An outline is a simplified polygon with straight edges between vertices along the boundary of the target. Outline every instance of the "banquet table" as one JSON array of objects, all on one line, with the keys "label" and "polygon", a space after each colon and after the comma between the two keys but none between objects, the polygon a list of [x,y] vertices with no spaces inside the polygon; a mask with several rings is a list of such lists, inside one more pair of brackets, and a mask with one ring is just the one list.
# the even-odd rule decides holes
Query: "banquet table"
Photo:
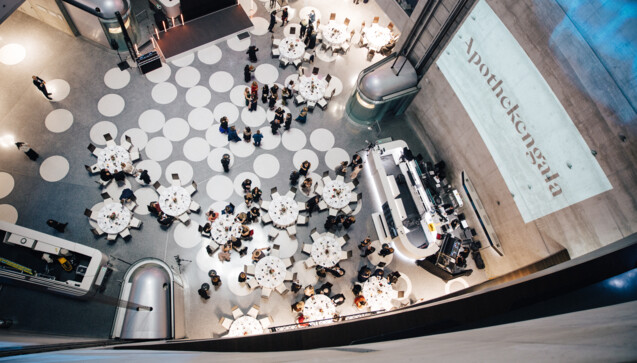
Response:
[{"label": "banquet table", "polygon": [[365,28],[364,33],[364,38],[367,44],[367,47],[376,51],[376,52],[380,51],[380,48],[390,42],[391,38],[392,38],[391,31],[386,27],[379,26],[378,24],[374,24],[370,27]]},{"label": "banquet table", "polygon": [[327,296],[322,294],[316,294],[309,298],[305,301],[305,305],[303,310],[303,314],[309,322],[310,321],[327,319],[331,319],[330,320],[319,322],[317,323],[320,324],[331,323],[333,318],[336,313],[336,308],[334,304],[331,299]]},{"label": "banquet table", "polygon": [[325,234],[319,237],[312,245],[311,254],[312,259],[314,260],[316,264],[325,267],[332,267],[340,261],[340,257],[342,250],[340,245],[335,238],[329,236]]},{"label": "banquet table", "polygon": [[292,36],[282,39],[279,45],[280,57],[286,59],[291,62],[298,59],[302,58],[305,52],[305,44],[299,38]]},{"label": "banquet table", "polygon": [[266,256],[259,261],[255,267],[255,277],[258,283],[263,287],[273,289],[275,288],[284,282],[286,275],[286,267],[284,263],[280,258],[273,256]]},{"label": "banquet table", "polygon": [[326,182],[323,190],[323,198],[326,204],[330,207],[336,209],[342,209],[350,203],[352,191],[350,187],[343,181],[335,180],[331,180]]},{"label": "banquet table", "polygon": [[180,186],[172,185],[174,186],[167,187],[162,190],[159,196],[159,203],[162,211],[167,214],[174,217],[178,216],[184,213],[189,209],[191,202],[191,196],[185,189]]},{"label": "banquet table", "polygon": [[339,47],[347,40],[348,34],[346,25],[342,23],[338,23],[334,21],[331,21],[327,24],[326,24],[322,31],[323,37],[323,43],[330,47]]},{"label": "banquet table", "polygon": [[259,334],[263,334],[263,328],[259,321],[255,318],[250,316],[242,316],[233,321],[233,322],[229,329],[228,336],[236,337],[243,336]]},{"label": "banquet table", "polygon": [[383,310],[390,310],[393,306],[392,301],[391,300],[397,297],[397,293],[385,278],[380,278],[377,276],[372,276],[364,283],[362,293],[366,300],[368,305],[372,311]]},{"label": "banquet table", "polygon": [[98,160],[97,164],[100,169],[105,169],[114,174],[117,171],[121,171],[121,163],[130,163],[131,161],[130,154],[127,150],[120,146],[116,145],[108,145],[99,152],[98,156]]},{"label": "banquet table", "polygon": [[118,234],[128,227],[132,217],[130,210],[119,203],[106,203],[100,210],[96,219],[99,228],[108,234]]},{"label": "banquet table", "polygon": [[239,222],[235,222],[235,219],[233,215],[224,214],[219,216],[212,224],[210,233],[213,241],[220,245],[224,244],[233,237],[239,239],[241,236],[241,232],[242,226]]},{"label": "banquet table", "polygon": [[309,76],[300,76],[299,79],[298,91],[306,100],[310,101],[317,102],[324,97],[327,87],[327,82],[323,79],[316,75],[313,74]]},{"label": "banquet table", "polygon": [[292,198],[285,196],[274,196],[268,208],[268,213],[272,220],[273,225],[278,228],[286,228],[296,223],[299,213],[299,207],[297,202]]}]

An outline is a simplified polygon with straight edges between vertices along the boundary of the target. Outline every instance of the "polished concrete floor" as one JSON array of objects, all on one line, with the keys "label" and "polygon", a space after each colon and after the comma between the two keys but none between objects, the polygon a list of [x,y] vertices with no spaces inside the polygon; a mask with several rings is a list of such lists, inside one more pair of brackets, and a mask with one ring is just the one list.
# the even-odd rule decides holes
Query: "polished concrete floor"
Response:
[{"label": "polished concrete floor", "polygon": [[[101,202],[99,187],[83,167],[96,161],[86,148],[89,143],[105,144],[100,136],[109,131],[117,142],[128,134],[141,150],[143,167],[153,170],[161,183],[168,184],[168,176],[177,171],[185,182],[195,180],[199,187],[194,199],[204,208],[224,206],[227,201],[241,206],[243,198],[236,187],[247,176],[260,183],[267,201],[272,186],[284,191],[288,186],[288,175],[302,159],[315,158],[314,173],[320,175],[344,159],[367,146],[365,141],[383,138],[404,139],[416,153],[424,153],[422,142],[401,119],[384,121],[379,129],[362,126],[350,121],[343,111],[359,71],[368,66],[366,50],[353,46],[347,55],[332,56],[319,51],[314,65],[322,75],[331,74],[337,93],[325,111],[316,108],[303,126],[294,122],[292,130],[280,138],[265,134],[264,147],[254,149],[243,143],[228,145],[217,133],[219,115],[229,116],[240,131],[247,124],[267,132],[267,122],[272,116],[264,110],[251,114],[244,110],[237,95],[244,88],[242,69],[247,63],[246,42],[224,41],[198,54],[175,61],[147,78],[135,70],[117,71],[118,56],[80,39],[72,38],[18,12],[0,25],[0,47],[14,42],[26,48],[26,59],[15,65],[0,64],[4,87],[0,96],[0,137],[12,134],[15,140],[29,142],[42,158],[33,163],[14,147],[1,148],[0,171],[10,175],[15,184],[0,201],[0,217],[37,230],[59,236],[44,223],[49,218],[70,223],[63,238],[97,248],[112,258],[115,270],[102,293],[86,302],[7,285],[0,290],[0,317],[13,318],[16,330],[89,337],[109,337],[115,308],[110,297],[117,298],[124,272],[130,264],[144,257],[160,258],[177,270],[174,255],[187,260],[181,268],[186,285],[187,337],[205,338],[224,334],[218,318],[231,316],[231,308],[237,304],[244,312],[255,303],[261,306],[261,316],[270,315],[277,326],[292,323],[296,315],[290,311],[290,304],[301,297],[273,293],[268,302],[261,302],[258,289],[250,292],[235,283],[237,274],[250,259],[233,253],[232,260],[222,264],[216,256],[208,257],[198,238],[196,226],[204,221],[203,215],[192,214],[193,223],[187,227],[177,222],[165,232],[141,207],[134,214],[144,222],[140,230],[132,230],[131,240],[110,242],[93,236],[83,211]],[[353,257],[340,264],[348,273],[340,279],[329,277],[321,282],[298,261],[293,267],[304,284],[334,283],[333,294],[343,293],[348,301],[337,309],[341,315],[356,313],[351,291],[358,269],[369,261],[360,257],[355,245],[367,235],[375,236],[370,214],[381,211],[374,205],[368,167],[361,173],[359,189],[364,196],[355,209],[357,222],[347,233],[351,239],[343,249],[353,250]],[[484,272],[475,269],[471,276],[445,283],[398,254],[384,270],[405,273],[414,285],[410,301],[433,298],[486,280]],[[260,49],[255,75],[257,82],[282,83],[297,70],[277,68],[278,61],[269,57],[270,45],[264,2],[241,2],[252,13],[255,26],[249,41]],[[378,15],[383,25],[390,22],[374,3],[355,5],[350,1],[293,1],[289,20],[294,23],[313,6],[325,23],[333,11],[339,21],[348,16],[354,28]],[[310,243],[310,230],[315,227],[322,231],[327,212],[315,213],[307,226],[299,226],[296,240],[282,235],[273,242],[282,246],[280,255],[302,261],[307,257],[301,253],[301,243]],[[50,103],[33,87],[30,76],[35,73],[55,87],[53,98],[59,98],[66,82],[71,90],[64,99]],[[201,283],[209,281],[207,271],[214,267],[224,282],[208,301],[201,300],[196,292]],[[265,237],[272,226],[255,227],[256,239],[248,244],[250,249],[271,244]],[[154,191],[130,178],[127,182],[143,201],[153,198]],[[217,156],[229,151],[235,160],[228,175],[220,172]],[[280,37],[290,28],[275,25],[275,37]],[[296,117],[300,109],[290,103],[289,110]],[[308,198],[298,191],[296,199],[304,201]],[[117,198],[118,189],[111,187],[110,193]]]}]

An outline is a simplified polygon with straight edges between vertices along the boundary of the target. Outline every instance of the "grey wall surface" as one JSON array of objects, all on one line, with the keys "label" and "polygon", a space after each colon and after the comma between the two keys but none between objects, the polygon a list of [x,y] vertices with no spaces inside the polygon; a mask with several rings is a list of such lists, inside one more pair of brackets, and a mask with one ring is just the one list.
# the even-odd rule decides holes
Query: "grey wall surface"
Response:
[{"label": "grey wall surface", "polygon": [[[505,250],[505,258],[489,253],[483,253],[490,276],[496,276],[536,261],[557,251],[563,246],[575,257],[615,241],[637,231],[637,148],[635,142],[637,136],[636,115],[629,101],[618,85],[627,81],[615,82],[614,78],[631,78],[631,74],[611,75],[604,66],[597,54],[555,1],[513,0],[486,0],[528,55],[563,105],[589,147],[597,152],[597,160],[611,182],[614,189],[524,225],[524,223],[496,165],[474,125],[443,75],[433,64],[421,82],[422,90],[408,110],[408,121],[420,135],[429,152],[436,159],[445,160],[457,184],[461,170],[468,172],[489,215]],[[554,32],[558,26],[569,34],[556,39]],[[620,135],[626,136],[625,142],[620,140]],[[602,89],[603,99],[597,96]]]}]

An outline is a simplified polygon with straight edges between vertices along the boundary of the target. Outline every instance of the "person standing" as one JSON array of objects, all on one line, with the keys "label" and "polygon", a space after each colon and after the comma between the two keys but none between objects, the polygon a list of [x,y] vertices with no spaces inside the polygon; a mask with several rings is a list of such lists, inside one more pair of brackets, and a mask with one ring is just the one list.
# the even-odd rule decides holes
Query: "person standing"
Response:
[{"label": "person standing", "polygon": [[281,19],[282,17],[282,23],[281,27],[283,27],[288,21],[288,8],[286,7],[285,6],[282,10],[282,14]]},{"label": "person standing", "polygon": [[217,273],[216,270],[212,269],[213,270],[210,270],[208,274],[211,280],[212,285],[215,286],[215,289],[218,289],[222,282],[220,277]]},{"label": "person standing", "polygon": [[199,296],[202,298],[207,300],[210,299],[209,292],[210,287],[209,284],[205,283],[203,283],[198,291]]},{"label": "person standing", "polygon": [[28,156],[30,160],[35,161],[39,158],[39,154],[32,149],[28,143],[24,142],[17,142],[15,144],[19,150],[23,152]]},{"label": "person standing", "polygon": [[352,160],[350,164],[351,169],[354,170],[356,166],[357,166],[363,163],[363,161],[360,155],[356,153],[352,156]]},{"label": "person standing", "polygon": [[273,9],[270,13],[270,21],[268,29],[268,31],[272,33],[273,32],[273,28],[276,23],[276,10]]},{"label": "person standing", "polygon": [[311,217],[312,213],[315,209],[319,209],[318,205],[320,201],[320,197],[318,195],[309,199],[306,203],[306,209],[309,214],[309,217]]},{"label": "person standing", "polygon": [[308,44],[307,47],[310,49],[314,49],[316,45],[317,36],[317,32],[316,31],[312,31],[311,35],[310,33]]},{"label": "person standing", "polygon": [[139,179],[142,181],[147,185],[151,183],[151,179],[149,175],[147,170],[141,170],[140,172],[138,168],[139,174]]},{"label": "person standing", "polygon": [[245,105],[247,108],[250,104],[251,98],[252,97],[251,94],[250,90],[247,86],[244,91],[244,95]]},{"label": "person standing", "polygon": [[280,127],[280,123],[276,120],[272,120],[270,123],[271,127],[271,131],[273,135],[277,135],[278,130]]},{"label": "person standing", "polygon": [[52,94],[48,92],[46,86],[46,82],[40,78],[34,75],[32,76],[33,82],[33,83],[39,91],[41,91],[45,97],[49,100],[52,100],[51,96]]},{"label": "person standing", "polygon": [[254,45],[250,45],[246,53],[247,55],[248,53],[250,62],[254,63],[257,62],[257,58],[256,53],[259,49]]},{"label": "person standing", "polygon": [[269,104],[268,105],[270,109],[270,110],[274,110],[274,108],[276,104],[278,98],[278,94],[276,93],[271,93],[268,99],[269,100]]},{"label": "person standing", "polygon": [[249,83],[252,77],[252,76],[251,72],[255,69],[250,65],[246,65],[244,68],[244,81],[247,83]]},{"label": "person standing", "polygon": [[254,142],[254,146],[261,146],[261,142],[263,138],[263,136],[260,131],[261,130],[257,130],[254,136],[253,135]]},{"label": "person standing", "polygon": [[256,92],[253,92],[252,94],[252,98],[251,98],[249,111],[252,112],[257,110],[258,101],[258,97]]},{"label": "person standing", "polygon": [[301,20],[300,25],[301,25],[300,32],[300,38],[302,38],[305,36],[307,29],[308,24],[308,20],[305,18]]},{"label": "person standing", "polygon": [[228,154],[224,154],[221,160],[221,163],[223,167],[224,172],[229,172],[230,159],[230,155]]},{"label": "person standing", "polygon": [[282,90],[282,95],[281,97],[283,106],[287,106],[287,100],[292,97],[291,93],[288,87],[284,87]]},{"label": "person standing", "polygon": [[311,163],[307,160],[305,160],[301,165],[299,172],[300,175],[307,176],[308,173],[311,166]]},{"label": "person standing", "polygon": [[248,126],[246,126],[243,132],[243,137],[244,141],[249,143],[250,142],[252,137],[251,128]]},{"label": "person standing", "polygon": [[311,10],[310,14],[308,16],[310,24],[313,24],[314,23],[316,19],[316,15],[314,10]]},{"label": "person standing", "polygon": [[290,129],[292,120],[292,115],[291,113],[287,113],[284,123],[284,130],[286,131]]},{"label": "person standing", "polygon": [[350,175],[350,179],[355,180],[353,179],[357,179],[358,175],[362,169],[364,165],[360,164],[358,165],[357,165]]},{"label": "person standing", "polygon": [[68,224],[69,223],[61,223],[55,220],[51,219],[50,219],[48,220],[47,220],[46,224],[50,227],[61,233],[65,233],[65,229]]},{"label": "person standing", "polygon": [[238,142],[242,139],[238,136],[235,126],[231,126],[228,132],[228,141]]},{"label": "person standing", "polygon": [[355,217],[354,216],[350,216],[348,217],[342,221],[342,224],[345,229],[349,229],[351,225],[355,223],[356,221]]},{"label": "person standing", "polygon": [[219,131],[222,133],[228,133],[229,129],[228,128],[228,120],[226,116],[223,116],[220,120],[220,124]]},{"label": "person standing", "polygon": [[259,203],[259,200],[260,202],[262,196],[262,192],[259,188],[255,186],[252,190],[253,200],[255,203]]},{"label": "person standing", "polygon": [[269,88],[267,84],[264,84],[263,88],[262,86],[262,95],[261,97],[262,103],[267,103],[268,99],[269,92]]}]

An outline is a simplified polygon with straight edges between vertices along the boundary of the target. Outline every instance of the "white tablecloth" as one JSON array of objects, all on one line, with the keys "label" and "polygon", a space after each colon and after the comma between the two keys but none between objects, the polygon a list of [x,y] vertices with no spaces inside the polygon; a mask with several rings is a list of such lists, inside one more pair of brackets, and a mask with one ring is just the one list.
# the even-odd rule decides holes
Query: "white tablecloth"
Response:
[{"label": "white tablecloth", "polygon": [[112,173],[122,170],[121,163],[131,163],[130,155],[128,151],[122,147],[117,145],[110,145],[112,146],[107,146],[99,152],[98,157],[98,162],[97,164],[100,169],[105,169]]},{"label": "white tablecloth", "polygon": [[376,276],[372,276],[364,283],[362,292],[367,302],[367,304],[372,311],[383,310],[390,310],[393,306],[391,300],[397,297],[397,293],[388,282],[385,278],[380,278]]},{"label": "white tablecloth", "polygon": [[[131,219],[131,212],[119,203],[109,203],[104,205],[97,215],[97,223],[99,228],[108,234],[115,234],[119,233],[128,227]],[[109,217],[115,213],[115,217],[111,219],[111,217]]]},{"label": "white tablecloth", "polygon": [[341,46],[347,39],[349,35],[347,31],[347,27],[342,23],[338,23],[334,21],[330,21],[322,30],[323,38],[323,43],[331,47],[337,46]]},{"label": "white tablecloth", "polygon": [[176,217],[184,213],[189,209],[191,202],[191,196],[185,189],[180,186],[169,186],[171,187],[164,188],[160,194],[159,199],[159,203],[162,211],[168,215]]},{"label": "white tablecloth", "polygon": [[323,192],[323,198],[327,205],[332,208],[337,209],[343,208],[349,204],[351,199],[352,191],[347,183],[335,180],[331,180],[324,185]]},{"label": "white tablecloth", "polygon": [[236,218],[232,215],[224,214],[226,215],[221,215],[212,223],[211,228],[211,236],[212,240],[218,244],[222,245],[229,241],[233,235],[238,240],[241,236],[241,231],[242,225],[234,220]]},{"label": "white tablecloth", "polygon": [[323,98],[327,87],[327,82],[321,78],[316,75],[312,74],[311,76],[300,76],[299,79],[300,83],[298,86],[298,91],[306,100],[316,102]]},{"label": "white tablecloth", "polygon": [[337,264],[340,260],[340,255],[342,251],[341,247],[335,239],[324,234],[319,237],[317,241],[312,244],[311,255],[312,259],[317,263],[315,264],[326,267],[332,267]]},{"label": "white tablecloth", "polygon": [[287,37],[281,40],[279,44],[280,57],[292,61],[302,58],[305,52],[305,44],[299,38],[291,36],[293,37]]},{"label": "white tablecloth", "polygon": [[237,319],[233,321],[232,325],[230,327],[228,335],[234,337],[261,334],[263,333],[263,328],[258,320],[250,316],[242,316]]},{"label": "white tablecloth", "polygon": [[368,48],[377,51],[379,51],[381,47],[387,44],[391,39],[391,32],[388,28],[380,26],[378,24],[374,24],[370,27],[365,28],[364,38],[367,43]]},{"label": "white tablecloth", "polygon": [[[328,296],[321,294],[317,294],[305,300],[305,306],[302,314],[306,317],[306,321],[320,320],[325,319],[332,319],[336,311],[336,307]],[[317,324],[331,323],[332,320],[321,322]]]},{"label": "white tablecloth", "polygon": [[298,203],[292,198],[284,196],[277,196],[272,200],[268,208],[268,213],[272,219],[274,227],[282,228],[286,228],[296,223],[299,213]]},{"label": "white tablecloth", "polygon": [[273,289],[283,283],[286,275],[286,266],[280,258],[273,256],[266,256],[258,262],[255,268],[255,277],[260,286]]}]

